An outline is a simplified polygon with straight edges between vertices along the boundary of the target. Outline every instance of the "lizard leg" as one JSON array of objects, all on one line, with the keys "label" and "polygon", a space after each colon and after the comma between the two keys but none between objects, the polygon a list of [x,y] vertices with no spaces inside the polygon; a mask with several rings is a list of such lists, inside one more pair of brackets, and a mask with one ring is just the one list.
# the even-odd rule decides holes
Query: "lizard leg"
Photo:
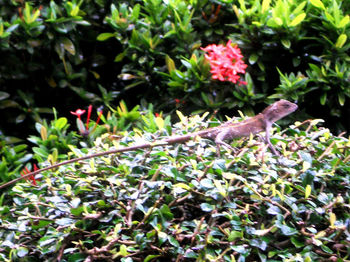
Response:
[{"label": "lizard leg", "polygon": [[225,138],[227,134],[227,132],[222,132],[218,134],[215,139],[215,142],[217,146],[217,155],[220,156],[220,146],[224,146],[233,151],[234,153],[236,150],[234,148],[225,142],[224,141]]},{"label": "lizard leg", "polygon": [[274,155],[275,155],[279,156],[280,154],[275,148],[270,141],[270,136],[268,130],[266,133],[265,141],[266,145],[267,143]]}]

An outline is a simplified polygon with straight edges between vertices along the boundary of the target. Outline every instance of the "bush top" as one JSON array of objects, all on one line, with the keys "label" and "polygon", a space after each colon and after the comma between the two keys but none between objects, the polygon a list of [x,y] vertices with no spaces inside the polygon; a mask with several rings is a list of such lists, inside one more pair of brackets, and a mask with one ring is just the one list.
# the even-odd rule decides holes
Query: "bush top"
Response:
[{"label": "bush top", "polygon": [[[25,258],[29,261],[58,259],[64,261],[102,260],[109,261],[203,261],[273,261],[291,259],[295,261],[316,261],[321,260],[344,261],[349,253],[349,237],[347,225],[349,220],[350,141],[346,138],[333,136],[328,129],[315,127],[316,121],[310,121],[295,124],[282,132],[278,127],[271,141],[281,153],[281,157],[277,158],[270,153],[263,142],[253,138],[236,140],[232,145],[238,149],[234,154],[224,150],[221,157],[217,157],[215,144],[205,139],[196,139],[183,144],[156,146],[149,150],[139,150],[93,159],[74,165],[61,166],[58,170],[45,172],[35,188],[28,182],[19,183],[1,197],[0,259]],[[97,138],[95,146],[87,151],[74,149],[73,155],[87,154],[154,139],[154,134],[135,129],[118,140],[107,135]],[[165,128],[155,134],[160,137],[194,131],[195,126],[204,124],[199,116],[191,118],[185,118],[173,128],[167,127],[159,121],[157,125]]]}]

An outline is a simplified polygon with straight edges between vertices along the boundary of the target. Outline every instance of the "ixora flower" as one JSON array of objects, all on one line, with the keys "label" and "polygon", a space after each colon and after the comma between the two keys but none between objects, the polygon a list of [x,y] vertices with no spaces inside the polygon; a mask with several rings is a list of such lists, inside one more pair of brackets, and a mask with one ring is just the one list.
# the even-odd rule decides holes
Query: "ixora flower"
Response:
[{"label": "ixora flower", "polygon": [[85,128],[81,118],[81,117],[86,111],[87,110],[78,109],[75,111],[71,111],[70,113],[78,117],[77,118],[78,127],[80,134],[86,136],[91,132],[93,132],[96,128],[100,120],[103,113],[103,108],[101,107],[97,109],[98,115],[98,117],[92,130],[89,130],[89,125],[92,109],[93,108],[92,105],[89,105],[88,110],[86,123]]},{"label": "ixora flower", "polygon": [[211,69],[212,78],[222,81],[228,81],[242,85],[247,83],[241,80],[241,76],[238,74],[244,74],[247,67],[243,60],[242,61],[243,56],[240,49],[236,45],[232,45],[231,39],[226,44],[226,46],[219,44],[220,45],[211,44],[206,47],[201,49],[207,52],[204,57],[209,61]]},{"label": "ixora flower", "polygon": [[78,109],[77,110],[73,112],[74,111],[70,111],[71,114],[75,115],[80,119],[81,119],[81,115],[83,115],[86,111],[87,110]]},{"label": "ixora flower", "polygon": [[[26,180],[31,181],[32,184],[36,186],[37,184],[37,182],[34,176],[33,175],[27,178],[26,179]],[[21,176],[23,176],[31,172],[27,167],[23,167],[25,168],[20,172]],[[38,170],[38,166],[37,168],[36,164],[32,165],[34,166],[34,171]]]}]

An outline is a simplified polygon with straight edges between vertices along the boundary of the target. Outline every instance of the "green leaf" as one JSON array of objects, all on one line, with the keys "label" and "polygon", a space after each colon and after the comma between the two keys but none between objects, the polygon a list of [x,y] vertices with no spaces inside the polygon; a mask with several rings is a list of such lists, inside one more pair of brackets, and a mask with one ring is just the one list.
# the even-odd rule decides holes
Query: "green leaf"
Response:
[{"label": "green leaf", "polygon": [[333,250],[328,247],[325,245],[321,245],[321,249],[325,252],[329,254],[333,254]]},{"label": "green leaf", "polygon": [[301,248],[305,246],[305,242],[304,241],[300,241],[297,237],[291,237],[291,241],[296,248]]},{"label": "green leaf", "polygon": [[312,189],[310,185],[308,184],[305,189],[305,197],[306,199],[310,196],[311,192],[311,188]]},{"label": "green leaf", "polygon": [[178,241],[172,236],[169,235],[168,238],[169,243],[173,246],[176,247],[180,247],[180,245]]},{"label": "green leaf", "polygon": [[210,212],[214,210],[215,209],[215,205],[211,205],[207,203],[204,203],[200,204],[200,206],[202,210],[202,211],[206,212]]},{"label": "green leaf", "polygon": [[273,19],[276,24],[276,25],[281,26],[283,25],[283,23],[282,19],[278,17],[274,17]]},{"label": "green leaf", "polygon": [[132,16],[133,21],[136,21],[139,17],[140,12],[141,8],[140,4],[136,4],[133,9],[132,12],[131,16]]},{"label": "green leaf", "polygon": [[337,24],[337,28],[345,28],[348,24],[350,19],[349,15],[345,15],[347,16],[343,17],[341,21]]},{"label": "green leaf", "polygon": [[63,117],[61,117],[54,122],[54,127],[59,130],[62,130],[66,125],[68,121],[67,118]]},{"label": "green leaf", "polygon": [[39,222],[35,224],[33,222],[32,227],[32,229],[36,230],[41,228],[45,228],[46,227],[52,223],[51,221],[39,220]]},{"label": "green leaf", "polygon": [[341,34],[338,38],[335,45],[336,48],[342,48],[345,43],[346,43],[347,39],[347,35],[345,34]]},{"label": "green leaf", "polygon": [[325,104],[327,100],[327,93],[323,93],[320,98],[320,103],[321,105],[325,105]]},{"label": "green leaf", "polygon": [[307,3],[307,1],[305,1],[301,3],[293,10],[292,15],[296,15],[300,13],[304,8]]},{"label": "green leaf", "polygon": [[121,52],[123,53],[119,53],[118,56],[117,54],[114,60],[114,62],[118,62],[122,61],[125,56],[125,52]]},{"label": "green leaf", "polygon": [[343,106],[344,106],[345,102],[345,98],[346,100],[344,93],[338,93],[338,100],[340,105]]},{"label": "green leaf", "polygon": [[76,51],[75,52],[75,47],[72,41],[69,39],[65,37],[66,38],[61,39],[61,43],[66,51],[68,51],[71,55],[75,55]]},{"label": "green leaf", "polygon": [[175,64],[173,60],[167,55],[166,54],[165,59],[166,63],[168,71],[170,72],[168,73],[174,72],[172,71],[176,70]]},{"label": "green leaf", "polygon": [[249,63],[252,65],[255,64],[259,57],[256,53],[252,53],[254,54],[250,55],[249,59]]},{"label": "green leaf", "polygon": [[228,241],[235,241],[237,238],[242,239],[243,237],[243,231],[236,231],[234,230],[230,232],[228,237]]},{"label": "green leaf", "polygon": [[316,7],[321,9],[324,10],[325,10],[325,7],[321,0],[310,0],[310,3]]},{"label": "green leaf", "polygon": [[47,158],[49,154],[50,153],[45,150],[41,148],[37,147],[33,147],[33,149],[32,149],[34,153],[39,155],[40,156],[44,158]]},{"label": "green leaf", "polygon": [[184,183],[178,183],[172,186],[175,187],[179,187],[188,191],[189,189],[190,191],[191,187]]},{"label": "green leaf", "polygon": [[126,244],[125,246],[124,244],[120,246],[120,249],[118,253],[117,254],[123,257],[124,257],[130,254],[129,253],[127,250]]},{"label": "green leaf", "polygon": [[270,4],[271,0],[263,0],[262,5],[261,13],[264,13],[270,9]]},{"label": "green leaf", "polygon": [[97,38],[98,41],[105,41],[110,38],[114,37],[116,35],[113,33],[102,33],[98,35]]},{"label": "green leaf", "polygon": [[281,42],[284,47],[288,49],[290,48],[291,44],[290,40],[286,39],[282,39]]},{"label": "green leaf", "polygon": [[159,257],[162,255],[148,255],[144,260],[144,262],[154,261],[152,260]]},{"label": "green leaf", "polygon": [[299,24],[305,19],[306,15],[306,13],[302,13],[300,14],[294,18],[290,24],[288,25],[291,27],[297,26]]},{"label": "green leaf", "polygon": [[282,225],[279,227],[284,235],[287,236],[295,235],[299,233],[298,230],[297,230],[294,228],[292,228],[286,225]]},{"label": "green leaf", "polygon": [[163,204],[161,208],[159,209],[163,216],[168,219],[170,220],[173,219],[174,216],[171,211],[169,207],[167,206],[169,205]]}]

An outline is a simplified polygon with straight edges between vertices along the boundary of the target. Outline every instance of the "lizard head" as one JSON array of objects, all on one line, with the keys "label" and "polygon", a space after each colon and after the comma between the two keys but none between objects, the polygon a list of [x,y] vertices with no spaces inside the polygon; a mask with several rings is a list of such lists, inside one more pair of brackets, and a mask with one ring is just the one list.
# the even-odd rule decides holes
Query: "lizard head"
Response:
[{"label": "lizard head", "polygon": [[296,110],[297,110],[298,106],[295,104],[286,100],[282,99],[278,101],[267,107],[262,113],[267,121],[268,121],[272,123],[277,121],[288,115]]}]

